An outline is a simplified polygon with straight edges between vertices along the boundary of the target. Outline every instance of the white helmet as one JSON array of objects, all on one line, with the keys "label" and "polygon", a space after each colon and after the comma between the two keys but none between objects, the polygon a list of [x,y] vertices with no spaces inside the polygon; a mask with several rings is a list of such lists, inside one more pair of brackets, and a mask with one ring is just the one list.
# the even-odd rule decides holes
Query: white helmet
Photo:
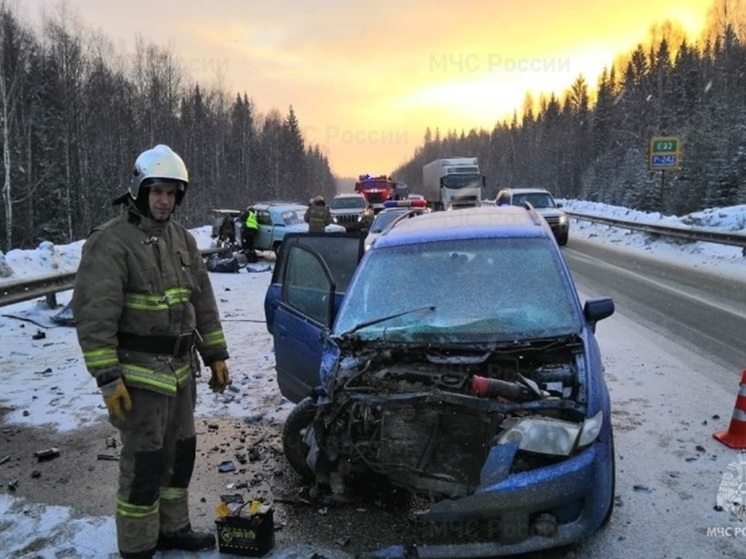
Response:
[{"label": "white helmet", "polygon": [[136,200],[143,182],[149,179],[165,179],[179,181],[181,185],[177,194],[176,204],[181,202],[188,185],[188,174],[185,164],[179,155],[166,145],[160,144],[144,152],[137,157],[129,190],[131,197]]}]

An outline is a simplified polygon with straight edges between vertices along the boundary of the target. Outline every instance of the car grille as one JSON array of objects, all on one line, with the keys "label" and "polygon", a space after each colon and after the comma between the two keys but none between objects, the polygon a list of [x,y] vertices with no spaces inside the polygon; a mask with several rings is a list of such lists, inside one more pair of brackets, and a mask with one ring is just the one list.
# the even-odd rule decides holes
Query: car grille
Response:
[{"label": "car grille", "polygon": [[477,195],[470,195],[468,196],[454,196],[452,199],[453,203],[457,204],[470,203],[475,203],[479,201]]},{"label": "car grille", "polygon": [[559,217],[547,217],[546,220],[549,225],[554,228],[555,227],[559,226]]},{"label": "car grille", "polygon": [[364,221],[358,221],[358,215],[340,215],[336,217],[336,221],[339,225],[344,226],[347,231],[353,231],[361,229],[369,225]]},{"label": "car grille", "polygon": [[355,223],[359,222],[358,221],[358,215],[350,214],[346,215],[340,215],[336,216],[337,221],[342,224]]}]

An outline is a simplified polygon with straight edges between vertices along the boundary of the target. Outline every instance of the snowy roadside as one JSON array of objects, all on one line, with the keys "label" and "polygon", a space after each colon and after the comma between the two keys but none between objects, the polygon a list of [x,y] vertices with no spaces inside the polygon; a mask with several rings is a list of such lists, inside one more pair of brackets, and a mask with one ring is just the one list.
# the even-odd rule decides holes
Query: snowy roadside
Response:
[{"label": "snowy roadside", "polygon": [[[231,424],[244,425],[241,431],[267,429],[276,434],[293,405],[281,397],[276,387],[271,339],[264,324],[263,297],[270,278],[270,272],[248,273],[245,269],[235,274],[210,274],[220,309],[231,357],[229,363],[233,384],[223,396],[210,392],[204,379],[198,383],[197,425],[204,445],[198,457],[198,466],[193,483],[195,495],[204,495],[192,508],[195,521],[203,528],[212,527],[217,495],[231,492],[239,475],[221,478],[215,463],[235,459],[239,436]],[[84,430],[103,441],[105,410],[101,398],[84,366],[73,328],[60,326],[50,320],[55,311],[39,300],[12,305],[3,309],[2,314],[25,318],[35,323],[3,316],[0,320],[0,334],[4,349],[0,358],[0,379],[3,389],[0,399],[0,414],[6,448],[28,429],[40,429],[53,440]],[[19,495],[41,491],[73,492],[76,479],[54,469],[54,463],[38,463],[32,452],[43,449],[34,447],[19,455],[10,455],[0,467],[0,548],[11,557],[42,559],[69,557],[86,559],[117,556],[113,515],[93,516],[81,512],[85,507],[55,506]],[[345,552],[304,545],[286,528],[286,533],[278,532],[278,544],[268,558],[308,557],[317,552],[329,558],[348,558]],[[103,491],[114,495],[116,479],[115,462],[96,462],[94,458],[80,482],[109,485]],[[168,551],[161,557],[189,557],[198,555]],[[207,559],[220,557],[217,549],[198,556]],[[60,293],[59,302],[65,305],[72,292]],[[61,453],[79,452],[79,448],[60,448]],[[258,491],[267,484],[258,483],[248,491]],[[245,473],[246,477],[260,479],[257,474]],[[116,455],[116,449],[98,451]],[[278,445],[274,435],[268,442]],[[0,449],[0,461],[7,455]],[[11,491],[10,484],[19,484]]]}]

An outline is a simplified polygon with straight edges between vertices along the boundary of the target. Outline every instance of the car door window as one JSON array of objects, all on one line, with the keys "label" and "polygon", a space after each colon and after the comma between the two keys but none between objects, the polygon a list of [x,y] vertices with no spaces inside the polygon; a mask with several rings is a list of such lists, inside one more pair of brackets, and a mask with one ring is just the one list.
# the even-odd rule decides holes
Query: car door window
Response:
[{"label": "car door window", "polygon": [[271,219],[269,213],[265,211],[261,211],[257,212],[257,221],[259,225],[263,225],[270,226],[271,224]]},{"label": "car door window", "polygon": [[282,298],[283,303],[311,319],[323,325],[329,325],[331,314],[331,298],[333,283],[330,272],[321,258],[304,247],[297,245],[290,247],[285,264],[285,274]]},{"label": "car door window", "polygon": [[[345,234],[336,235],[314,234],[290,234],[285,237],[284,245],[299,244],[310,248],[320,254],[330,271],[338,293],[346,292],[350,281],[364,252],[362,239],[359,235]],[[279,282],[286,264],[284,256],[279,255],[272,279],[273,284]]]}]

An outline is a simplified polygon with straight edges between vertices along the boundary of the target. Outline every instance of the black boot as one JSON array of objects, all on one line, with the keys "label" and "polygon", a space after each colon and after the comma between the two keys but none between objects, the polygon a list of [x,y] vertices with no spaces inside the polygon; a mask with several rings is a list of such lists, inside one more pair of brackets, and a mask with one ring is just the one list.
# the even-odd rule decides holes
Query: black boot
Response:
[{"label": "black boot", "polygon": [[160,534],[157,543],[157,550],[163,550],[178,549],[182,550],[195,551],[211,549],[215,547],[215,538],[212,533],[204,532],[197,532],[193,531],[189,523],[185,527],[170,535]]}]

